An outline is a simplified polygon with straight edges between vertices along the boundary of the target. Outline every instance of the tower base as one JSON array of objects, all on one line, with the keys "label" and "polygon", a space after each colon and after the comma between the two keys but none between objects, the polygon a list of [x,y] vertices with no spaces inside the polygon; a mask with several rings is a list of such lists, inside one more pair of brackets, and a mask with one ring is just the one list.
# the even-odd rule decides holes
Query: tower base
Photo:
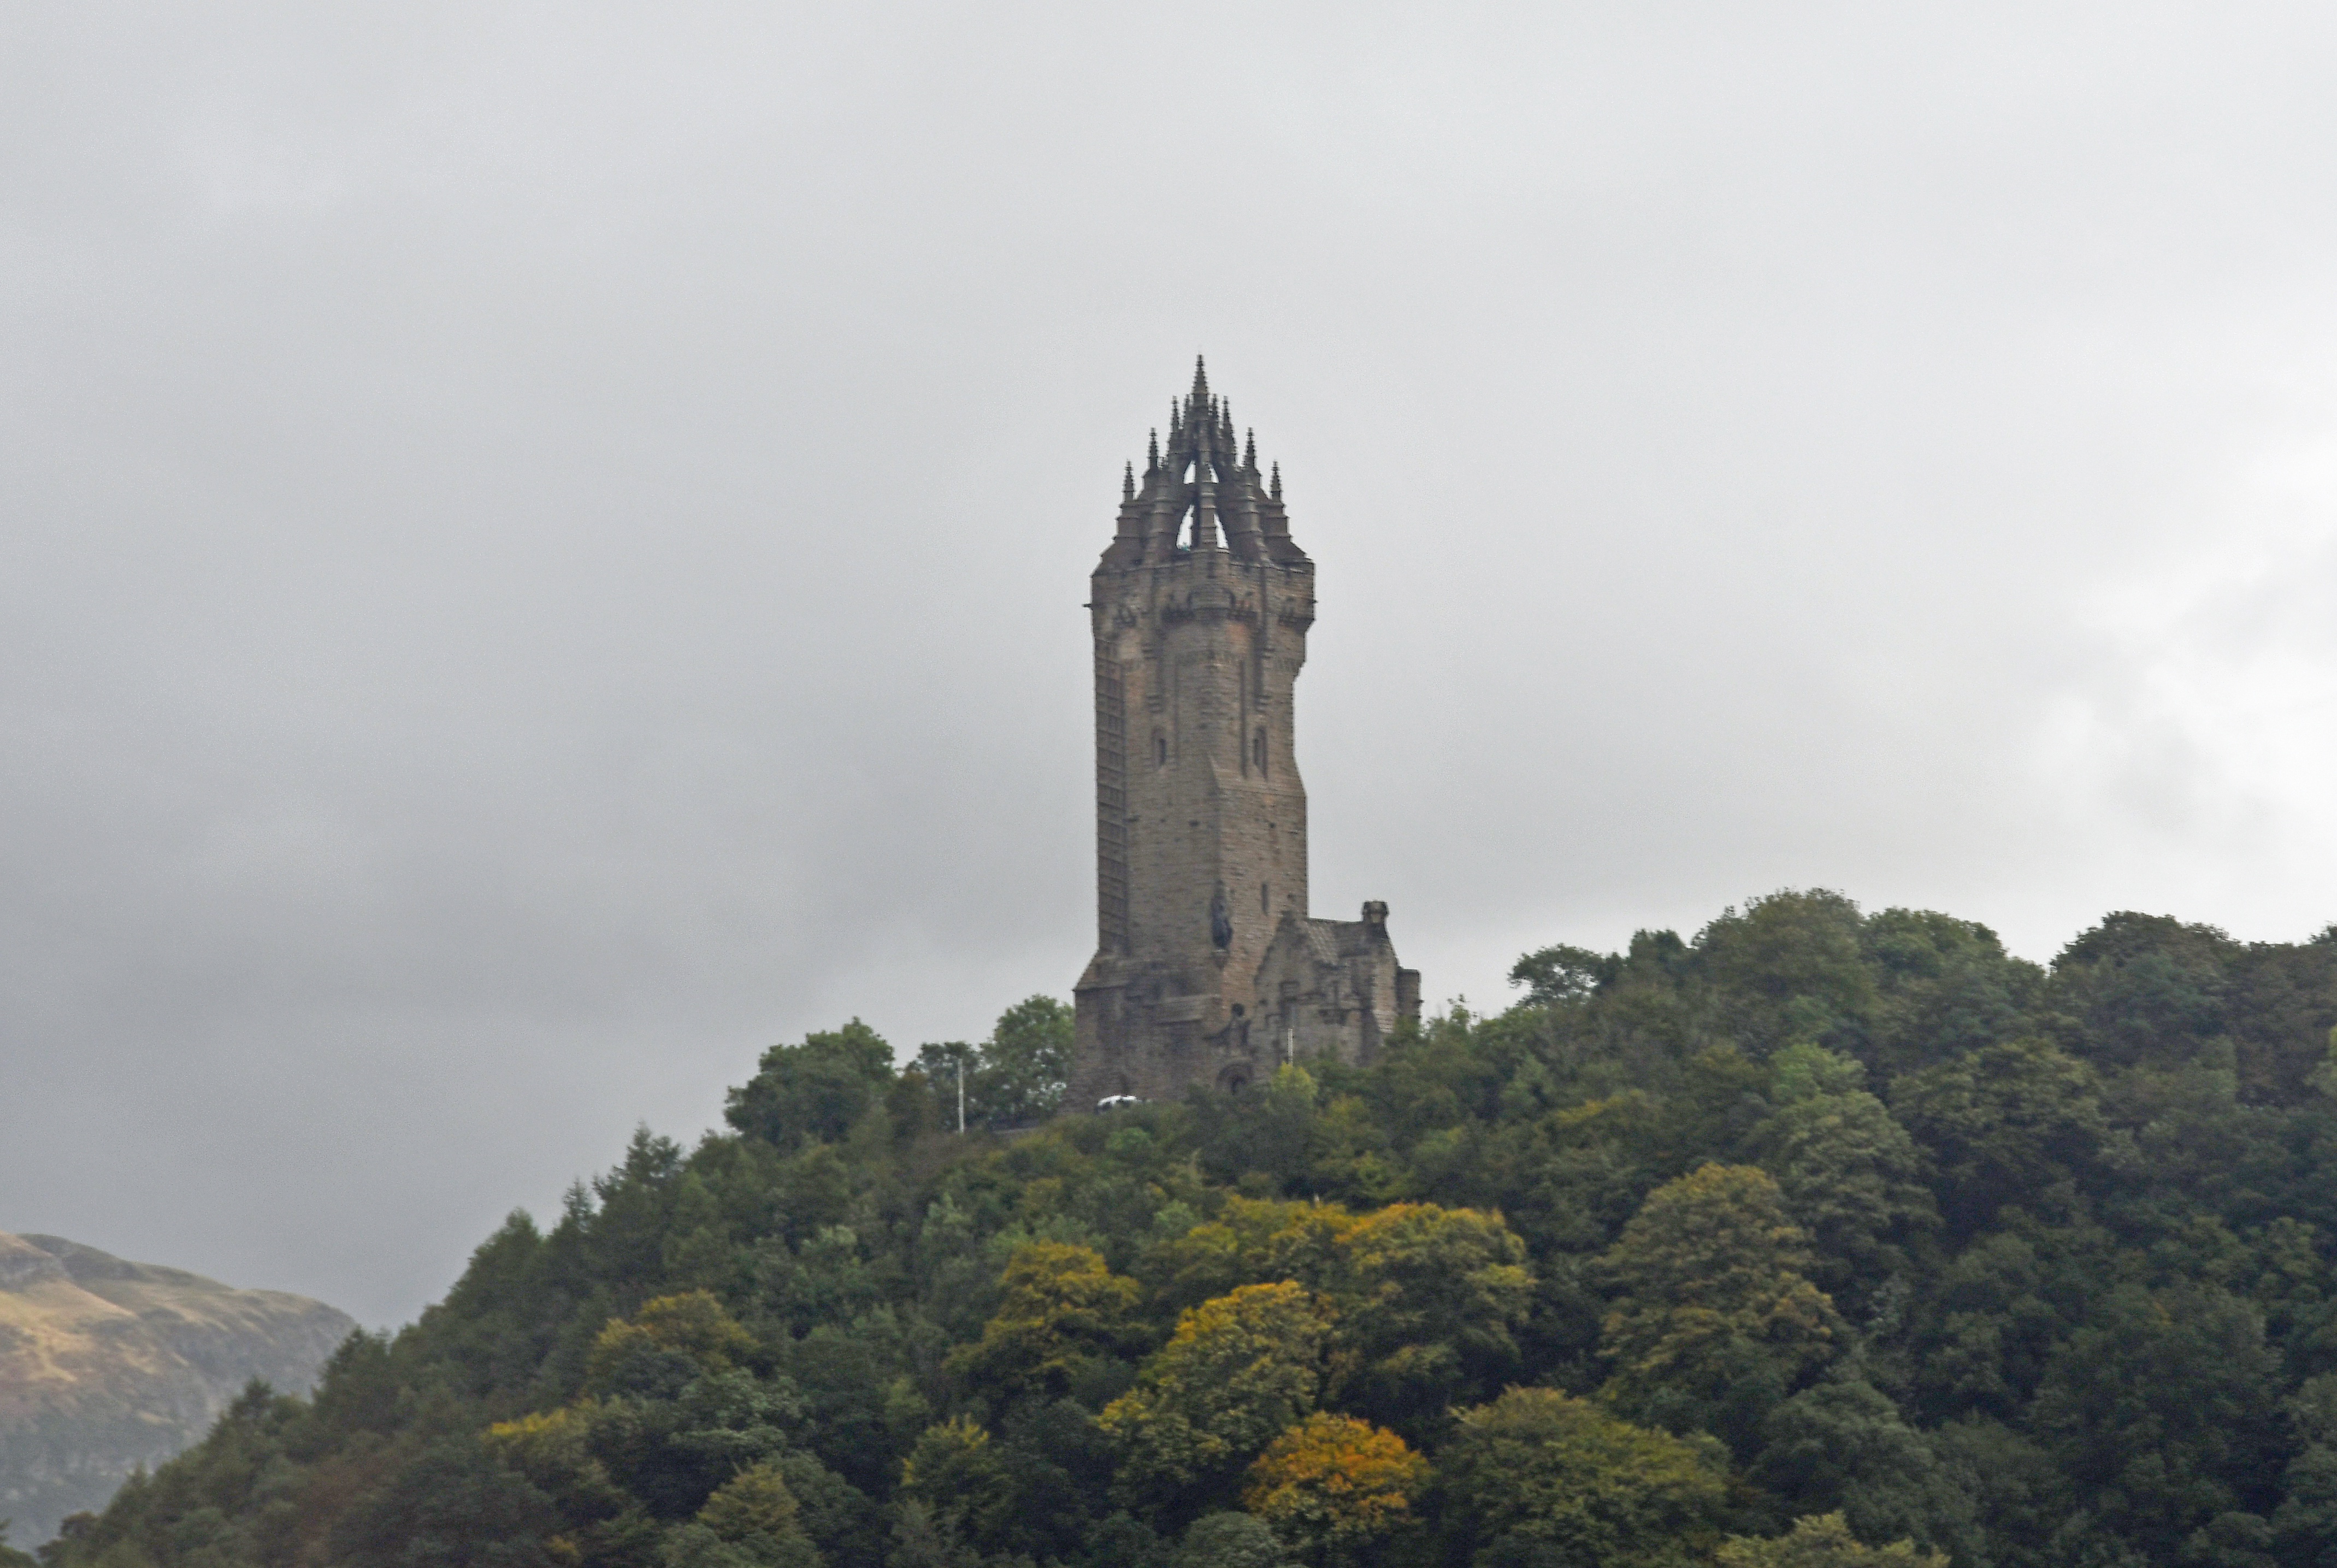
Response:
[{"label": "tower base", "polygon": [[1250,993],[1260,999],[1256,1009],[1227,1001],[1217,966],[1144,963],[1099,952],[1075,987],[1075,1050],[1066,1108],[1085,1112],[1104,1099],[1128,1096],[1149,1101],[1178,1100],[1194,1086],[1239,1092],[1271,1076],[1280,1066],[1326,1058],[1353,1065],[1369,1064],[1399,1025],[1420,1015],[1420,972],[1400,966],[1386,928],[1386,906],[1374,900],[1352,922],[1285,916],[1267,947]]}]

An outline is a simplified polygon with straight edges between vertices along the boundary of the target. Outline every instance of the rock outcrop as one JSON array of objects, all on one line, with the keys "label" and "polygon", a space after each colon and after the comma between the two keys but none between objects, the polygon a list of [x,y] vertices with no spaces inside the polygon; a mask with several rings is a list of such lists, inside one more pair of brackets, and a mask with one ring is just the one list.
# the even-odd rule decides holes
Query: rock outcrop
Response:
[{"label": "rock outcrop", "polygon": [[0,1233],[0,1518],[11,1519],[10,1544],[22,1546],[47,1538],[65,1514],[99,1507],[134,1467],[155,1465],[195,1441],[249,1380],[257,1376],[285,1392],[305,1391],[336,1346],[357,1326],[349,1317],[319,1302],[281,1292],[234,1289],[182,1270],[127,1261],[57,1237]]}]

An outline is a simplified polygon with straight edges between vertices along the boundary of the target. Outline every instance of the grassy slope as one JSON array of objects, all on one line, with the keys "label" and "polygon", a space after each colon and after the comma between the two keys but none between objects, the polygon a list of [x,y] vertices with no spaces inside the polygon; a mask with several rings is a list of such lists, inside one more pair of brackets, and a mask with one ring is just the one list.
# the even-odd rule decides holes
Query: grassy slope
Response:
[{"label": "grassy slope", "polygon": [[182,1270],[132,1263],[58,1238],[0,1235],[0,1517],[13,1518],[15,1541],[41,1540],[66,1513],[99,1506],[134,1466],[156,1465],[199,1438],[242,1384],[256,1375],[285,1388],[305,1388],[332,1348],[357,1326],[345,1314],[308,1298],[279,1292],[237,1289]]}]

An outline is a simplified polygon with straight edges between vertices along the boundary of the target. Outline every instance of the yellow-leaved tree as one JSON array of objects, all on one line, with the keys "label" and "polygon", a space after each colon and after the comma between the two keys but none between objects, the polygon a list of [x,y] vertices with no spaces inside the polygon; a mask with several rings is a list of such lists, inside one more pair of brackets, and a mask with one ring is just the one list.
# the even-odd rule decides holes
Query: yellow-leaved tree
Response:
[{"label": "yellow-leaved tree", "polygon": [[1120,1463],[1115,1487],[1123,1499],[1140,1506],[1159,1507],[1227,1491],[1243,1468],[1281,1434],[1314,1410],[1319,1397],[1326,1325],[1317,1299],[1295,1282],[1245,1286],[1183,1313],[1168,1343],[1145,1364],[1136,1387],[1104,1408],[1098,1422],[1119,1451]]},{"label": "yellow-leaved tree", "polygon": [[1137,1341],[1131,1318],[1141,1292],[1136,1280],[1110,1273],[1102,1257],[1090,1247],[1040,1240],[1015,1248],[1002,1276],[1002,1298],[978,1342],[953,1354],[951,1364],[982,1391],[1001,1398],[1025,1394],[1055,1398],[1068,1392],[1082,1371]]},{"label": "yellow-leaved tree", "polygon": [[1353,1417],[1326,1412],[1315,1414],[1281,1435],[1249,1467],[1242,1496],[1243,1507],[1272,1526],[1284,1542],[1313,1563],[1325,1565],[1354,1563],[1414,1523],[1413,1505],[1428,1476],[1427,1463],[1393,1433]]},{"label": "yellow-leaved tree", "polygon": [[1842,1514],[1800,1518],[1787,1535],[1771,1538],[1731,1536],[1720,1545],[1713,1559],[1718,1568],[1948,1568],[1949,1559],[1944,1553],[1919,1553],[1911,1540],[1903,1540],[1881,1547],[1864,1546],[1852,1534]]},{"label": "yellow-leaved tree", "polygon": [[1331,1372],[1333,1398],[1419,1441],[1435,1430],[1447,1408],[1491,1396],[1521,1365],[1513,1332],[1526,1319],[1533,1288],[1523,1244],[1497,1213],[1422,1203],[1399,1203],[1357,1216],[1338,1205],[1229,1199],[1221,1216],[1152,1250],[1142,1268],[1171,1301],[1273,1280],[1295,1281],[1326,1302],[1333,1330]]},{"label": "yellow-leaved tree", "polygon": [[588,1391],[601,1395],[637,1383],[660,1384],[672,1379],[729,1370],[753,1355],[757,1342],[710,1292],[699,1289],[652,1298],[629,1320],[612,1318],[596,1338],[588,1355],[585,1381]]}]

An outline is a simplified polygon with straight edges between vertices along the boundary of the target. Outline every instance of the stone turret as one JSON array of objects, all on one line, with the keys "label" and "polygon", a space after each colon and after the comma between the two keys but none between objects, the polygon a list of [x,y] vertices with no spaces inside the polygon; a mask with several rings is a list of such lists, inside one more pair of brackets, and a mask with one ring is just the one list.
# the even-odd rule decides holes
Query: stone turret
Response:
[{"label": "stone turret", "polygon": [[1155,432],[1141,480],[1128,466],[1115,535],[1090,581],[1096,693],[1099,950],[1076,988],[1078,1034],[1070,1103],[1082,1109],[1109,1095],[1173,1098],[1196,1083],[1237,1090],[1290,1059],[1325,1054],[1363,1061],[1401,1018],[1418,1014],[1418,975],[1397,967],[1382,904],[1366,905],[1362,922],[1314,921],[1308,913],[1306,799],[1295,758],[1294,691],[1315,610],[1314,564],[1290,535],[1278,469],[1261,476],[1253,437],[1238,441],[1229,407],[1198,363],[1191,392],[1172,403],[1165,450]]}]

